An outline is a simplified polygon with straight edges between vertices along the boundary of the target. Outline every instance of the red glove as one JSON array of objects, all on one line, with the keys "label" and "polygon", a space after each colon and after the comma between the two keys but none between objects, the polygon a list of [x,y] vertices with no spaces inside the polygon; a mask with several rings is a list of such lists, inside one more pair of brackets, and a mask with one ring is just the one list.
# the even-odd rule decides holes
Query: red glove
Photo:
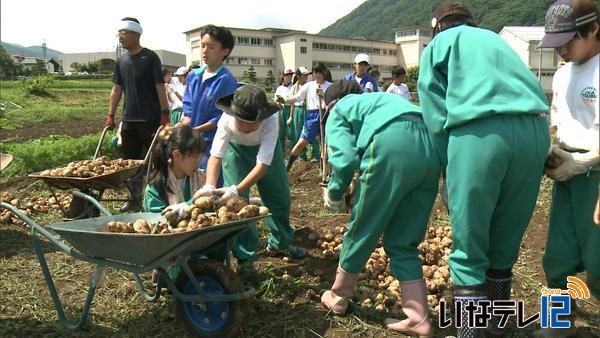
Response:
[{"label": "red glove", "polygon": [[160,124],[164,126],[165,125],[170,123],[170,113],[167,111],[161,111],[161,120]]},{"label": "red glove", "polygon": [[109,130],[113,130],[115,126],[114,117],[114,115],[109,114],[104,124],[104,127],[109,127]]}]

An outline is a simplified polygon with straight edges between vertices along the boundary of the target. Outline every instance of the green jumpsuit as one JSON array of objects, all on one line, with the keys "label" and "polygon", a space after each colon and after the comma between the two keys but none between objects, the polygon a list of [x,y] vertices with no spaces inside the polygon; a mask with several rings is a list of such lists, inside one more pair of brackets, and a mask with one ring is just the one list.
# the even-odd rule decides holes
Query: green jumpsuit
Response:
[{"label": "green jumpsuit", "polygon": [[289,118],[290,110],[290,106],[288,105],[284,105],[284,107],[276,114],[278,114],[279,126],[279,141],[284,149],[286,142],[286,138],[288,134],[287,119]]},{"label": "green jumpsuit", "polygon": [[453,283],[459,287],[485,284],[487,269],[502,270],[511,269],[518,257],[519,246],[535,205],[543,172],[544,162],[550,143],[547,118],[548,106],[543,91],[534,75],[497,33],[464,25],[443,31],[434,38],[424,51],[420,62],[419,93],[424,120],[445,170],[453,235],[453,246],[449,261]]},{"label": "green jumpsuit", "polygon": [[383,93],[348,94],[336,104],[331,112],[326,126],[329,160],[332,170],[328,187],[330,197],[337,200],[342,198],[356,170],[360,175],[348,230],[344,237],[339,264],[348,273],[360,273],[379,239],[383,233],[385,251],[390,256],[392,273],[400,281],[422,279],[422,267],[417,247],[423,239],[431,210],[437,192],[440,169],[440,162],[429,139],[426,128],[421,118],[421,109],[400,96]]},{"label": "green jumpsuit", "polygon": [[[272,161],[265,175],[256,184],[263,204],[270,209],[272,217],[265,218],[265,222],[272,232],[268,239],[268,243],[275,248],[286,249],[292,244],[294,234],[289,222],[291,199],[288,179],[283,157],[282,145],[277,142]],[[240,145],[231,141],[224,157],[222,166],[225,186],[239,184],[255,166],[259,146],[248,146]],[[256,260],[256,251],[258,247],[259,239],[257,228],[255,223],[249,230],[237,236],[233,249],[233,253],[238,260]],[[248,190],[239,195],[248,198]]]}]

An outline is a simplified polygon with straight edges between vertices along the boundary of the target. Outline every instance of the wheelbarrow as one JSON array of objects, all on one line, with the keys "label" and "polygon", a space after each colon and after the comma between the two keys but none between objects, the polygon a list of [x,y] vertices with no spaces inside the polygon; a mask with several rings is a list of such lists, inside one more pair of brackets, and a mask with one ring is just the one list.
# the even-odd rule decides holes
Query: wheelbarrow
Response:
[{"label": "wheelbarrow", "polygon": [[[75,189],[84,193],[93,196],[96,200],[103,201],[128,201],[125,199],[106,199],[102,198],[104,191],[107,189],[119,190],[125,187],[133,179],[143,174],[144,164],[148,163],[153,145],[162,126],[157,129],[157,131],[145,156],[144,160],[136,160],[136,165],[132,167],[123,169],[107,174],[87,178],[73,177],[66,177],[43,175],[39,172],[29,174],[28,177],[41,180],[45,182],[56,201],[59,201],[54,189],[63,190]],[[92,216],[98,216],[96,209],[89,205],[80,208],[75,206],[74,210],[64,210],[62,204],[58,203],[61,211],[66,219],[77,219]],[[107,126],[103,130],[93,158],[94,159],[98,158],[101,153],[102,144],[109,127]]]},{"label": "wheelbarrow", "polygon": [[[7,208],[31,227],[33,245],[62,326],[68,330],[77,330],[85,325],[95,292],[107,267],[131,272],[141,295],[148,301],[156,301],[160,296],[162,287],[166,286],[175,298],[176,317],[181,321],[187,334],[193,337],[222,337],[237,336],[242,321],[246,314],[246,302],[256,291],[250,286],[243,286],[236,274],[232,272],[229,252],[235,236],[246,230],[254,223],[267,216],[260,216],[185,232],[158,235],[106,232],[105,228],[108,221],[132,222],[138,219],[143,219],[150,223],[166,221],[163,215],[155,213],[137,213],[113,215],[90,196],[79,192],[73,192],[78,197],[86,200],[97,208],[103,216],[70,221],[48,225],[55,235],[34,221],[10,204],[0,202],[0,208]],[[87,295],[79,320],[74,321],[67,319],[44,255],[40,235],[74,258],[93,264],[97,267],[91,277]],[[225,244],[227,251],[225,262],[209,259],[198,258],[190,259],[192,254]],[[152,290],[146,290],[139,275],[154,270],[158,271],[158,281]],[[164,267],[177,263],[181,270],[173,282]]]}]

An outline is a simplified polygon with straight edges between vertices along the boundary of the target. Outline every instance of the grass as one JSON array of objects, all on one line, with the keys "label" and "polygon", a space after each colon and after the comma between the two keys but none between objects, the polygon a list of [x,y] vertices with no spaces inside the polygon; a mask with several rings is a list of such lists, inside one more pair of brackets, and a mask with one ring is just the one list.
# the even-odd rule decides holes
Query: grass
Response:
[{"label": "grass", "polygon": [[[0,86],[0,102],[6,103],[6,112],[4,117],[0,118],[0,130],[12,130],[38,123],[52,122],[68,120],[80,120],[103,116],[108,112],[110,88],[113,86],[109,80],[73,80],[71,81],[53,81],[52,87],[47,90],[48,95],[39,96],[33,95],[26,95],[23,89],[23,84],[19,81],[1,81]],[[19,108],[8,102],[10,101],[23,108]]]}]

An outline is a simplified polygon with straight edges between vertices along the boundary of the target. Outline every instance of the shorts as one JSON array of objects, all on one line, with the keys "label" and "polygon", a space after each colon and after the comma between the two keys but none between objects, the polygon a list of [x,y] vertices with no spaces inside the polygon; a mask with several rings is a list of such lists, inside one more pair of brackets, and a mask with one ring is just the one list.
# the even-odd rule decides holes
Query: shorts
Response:
[{"label": "shorts", "polygon": [[306,118],[304,124],[300,137],[301,138],[306,140],[312,143],[316,138],[316,137],[320,132],[320,121],[319,110],[308,110],[306,114]]}]

